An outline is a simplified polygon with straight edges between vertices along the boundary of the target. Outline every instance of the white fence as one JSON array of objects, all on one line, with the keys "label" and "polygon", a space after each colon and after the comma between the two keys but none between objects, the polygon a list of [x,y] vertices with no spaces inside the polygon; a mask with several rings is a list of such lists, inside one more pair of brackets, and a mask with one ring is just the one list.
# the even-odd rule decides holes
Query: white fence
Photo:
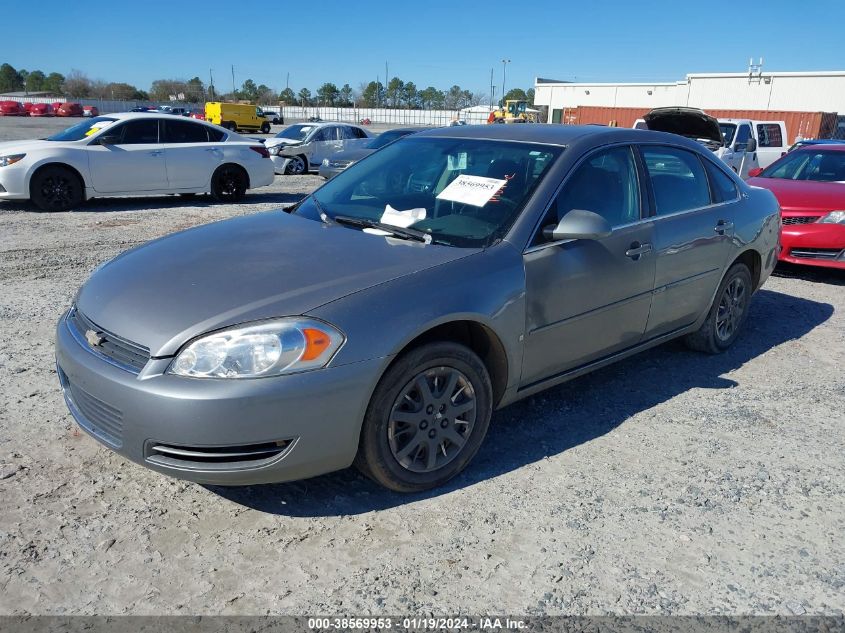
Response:
[{"label": "white fence", "polygon": [[428,110],[373,108],[357,108],[283,106],[279,108],[262,108],[266,110],[280,111],[286,122],[301,120],[307,120],[312,117],[318,117],[324,120],[358,123],[365,119],[369,119],[371,123],[381,123],[414,126],[444,126],[456,119],[462,120],[469,124],[476,124],[487,123],[488,112],[482,112],[463,110]]}]

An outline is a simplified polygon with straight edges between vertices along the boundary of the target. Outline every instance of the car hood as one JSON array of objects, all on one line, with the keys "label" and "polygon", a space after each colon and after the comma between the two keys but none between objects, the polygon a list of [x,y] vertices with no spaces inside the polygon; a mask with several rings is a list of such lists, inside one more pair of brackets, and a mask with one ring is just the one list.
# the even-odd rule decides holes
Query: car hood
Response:
[{"label": "car hood", "polygon": [[820,211],[845,210],[845,184],[836,182],[826,182],[757,177],[746,181],[750,185],[768,189],[774,193],[783,211]]},{"label": "car hood", "polygon": [[0,142],[0,156],[7,154],[11,151],[18,152],[25,152],[31,150],[44,148],[49,146],[54,147],[58,146],[59,142],[48,141],[44,140],[19,140],[15,141],[6,141]]},{"label": "car hood", "polygon": [[272,147],[280,145],[292,145],[301,144],[304,142],[296,139],[280,138],[273,137],[269,139],[264,139],[264,143],[267,148]]},{"label": "car hood", "polygon": [[172,356],[190,338],[230,325],[281,316],[302,315],[320,306],[373,286],[474,254],[480,250],[424,244],[364,233],[356,229],[326,224],[276,211],[204,225],[154,241],[124,253],[97,270],[83,286],[76,300],[77,307],[97,326],[150,349],[152,356]]},{"label": "car hood", "polygon": [[703,139],[723,145],[724,143],[717,119],[700,110],[693,108],[671,107],[673,108],[656,108],[645,115],[644,119],[649,130],[672,133],[694,139]]}]

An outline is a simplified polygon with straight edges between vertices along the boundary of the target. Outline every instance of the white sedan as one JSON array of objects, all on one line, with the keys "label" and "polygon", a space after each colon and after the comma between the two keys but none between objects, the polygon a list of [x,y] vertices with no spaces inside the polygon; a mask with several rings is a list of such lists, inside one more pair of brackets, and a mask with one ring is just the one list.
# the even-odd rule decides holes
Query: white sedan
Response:
[{"label": "white sedan", "polygon": [[214,125],[189,119],[145,113],[122,113],[88,119],[44,140],[0,142],[0,199],[29,200],[42,211],[64,211],[76,207],[89,198],[138,195],[211,193],[215,199],[228,202],[240,200],[247,190],[271,184],[274,178],[274,170],[267,149],[261,144]]}]

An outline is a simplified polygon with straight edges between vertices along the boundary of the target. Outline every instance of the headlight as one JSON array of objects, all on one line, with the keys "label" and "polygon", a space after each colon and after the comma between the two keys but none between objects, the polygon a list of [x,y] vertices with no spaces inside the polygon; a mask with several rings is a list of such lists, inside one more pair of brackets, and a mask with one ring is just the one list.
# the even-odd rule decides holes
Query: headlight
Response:
[{"label": "headlight", "polygon": [[0,157],[0,167],[5,167],[20,161],[25,157],[25,153],[18,154],[1,156]]},{"label": "headlight", "polygon": [[271,155],[278,155],[279,151],[279,146],[268,147],[268,153]]},{"label": "headlight", "polygon": [[322,166],[328,167],[330,163],[330,162],[328,158],[324,158],[322,162]]},{"label": "headlight", "polygon": [[845,224],[845,210],[840,210],[836,211],[832,211],[818,220],[819,223]]},{"label": "headlight", "polygon": [[291,317],[264,322],[254,325],[229,329],[206,335],[187,345],[175,358],[168,369],[168,373],[184,376],[203,378],[253,378],[288,374],[325,367],[344,342],[344,335],[334,327],[320,321],[305,318]]}]

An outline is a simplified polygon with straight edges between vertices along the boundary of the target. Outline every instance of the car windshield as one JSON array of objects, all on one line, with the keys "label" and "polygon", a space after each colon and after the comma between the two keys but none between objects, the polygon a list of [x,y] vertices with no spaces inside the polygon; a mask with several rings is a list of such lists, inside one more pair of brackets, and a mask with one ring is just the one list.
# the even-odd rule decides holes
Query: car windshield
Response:
[{"label": "car windshield", "polygon": [[719,123],[719,127],[724,140],[725,145],[727,146],[731,145],[735,135],[736,131],[736,125],[732,123]]},{"label": "car windshield", "polygon": [[311,130],[316,126],[299,124],[297,125],[292,125],[283,130],[276,135],[275,138],[281,138],[299,141],[303,141]]},{"label": "car windshield", "polygon": [[93,117],[77,124],[47,138],[46,140],[53,141],[75,141],[83,139],[92,135],[116,121],[116,119],[108,117]]},{"label": "car windshield", "polygon": [[419,137],[415,135],[399,140],[340,173],[295,208],[294,213],[319,221],[333,221],[352,226],[352,219],[359,225],[375,222],[414,231],[424,241],[460,247],[483,247],[504,236],[521,211],[525,203],[563,148],[525,143],[461,138]]},{"label": "car windshield", "polygon": [[836,182],[845,182],[845,151],[822,151],[811,149],[793,152],[786,155],[763,171],[760,176],[766,178]]},{"label": "car windshield", "polygon": [[379,149],[401,137],[412,133],[412,131],[402,130],[393,130],[384,132],[375,137],[367,143],[366,147],[369,149]]}]

